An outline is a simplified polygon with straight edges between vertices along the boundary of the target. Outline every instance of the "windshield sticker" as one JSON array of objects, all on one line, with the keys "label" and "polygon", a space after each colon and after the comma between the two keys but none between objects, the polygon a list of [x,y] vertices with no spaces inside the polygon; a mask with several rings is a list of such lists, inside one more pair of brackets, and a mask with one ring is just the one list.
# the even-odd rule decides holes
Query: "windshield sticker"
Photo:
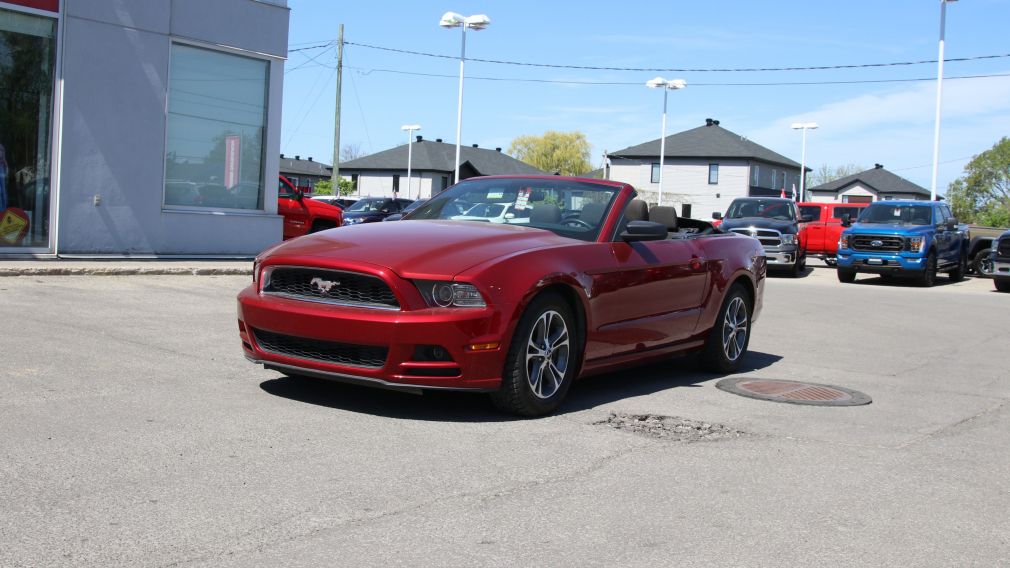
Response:
[{"label": "windshield sticker", "polygon": [[504,196],[504,192],[500,190],[495,190],[497,191],[489,191],[487,195],[487,199],[489,200],[500,199]]},{"label": "windshield sticker", "polygon": [[528,205],[529,198],[531,191],[528,187],[523,189],[520,189],[515,203],[515,210],[521,211],[527,209]]}]

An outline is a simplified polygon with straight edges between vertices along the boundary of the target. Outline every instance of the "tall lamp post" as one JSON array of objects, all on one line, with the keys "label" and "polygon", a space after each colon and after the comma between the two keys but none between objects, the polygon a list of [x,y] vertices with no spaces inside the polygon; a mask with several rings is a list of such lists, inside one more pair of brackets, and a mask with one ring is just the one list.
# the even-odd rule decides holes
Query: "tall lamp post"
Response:
[{"label": "tall lamp post", "polygon": [[662,205],[663,183],[663,176],[665,152],[666,124],[667,103],[668,91],[682,89],[686,86],[686,81],[682,79],[677,79],[669,80],[659,77],[657,77],[646,82],[646,86],[650,88],[662,88],[664,93],[663,104],[662,122],[660,143],[659,188],[657,205]]},{"label": "tall lamp post", "polygon": [[439,21],[439,25],[446,29],[460,27],[462,32],[458,97],[455,167],[455,174],[454,183],[459,182],[461,132],[462,107],[463,93],[464,71],[466,37],[467,27],[476,31],[484,29],[491,23],[488,16],[481,14],[466,16],[453,12],[445,12]]},{"label": "tall lamp post", "polygon": [[937,195],[937,186],[940,130],[942,89],[943,66],[944,62],[945,24],[946,5],[957,0],[940,0],[940,22],[939,45],[936,97],[935,122],[931,187],[931,200],[935,202]]},{"label": "tall lamp post", "polygon": [[806,137],[807,130],[818,128],[818,124],[813,122],[809,122],[805,123],[792,123],[791,128],[795,130],[802,130],[801,170],[799,201],[805,201],[805,159]]},{"label": "tall lamp post", "polygon": [[[402,125],[401,130],[408,132],[408,153],[407,176],[407,194],[406,196],[409,200],[411,193],[411,177],[412,155],[412,147],[413,139],[412,132],[416,130],[420,130],[422,126],[415,124],[408,125]],[[420,193],[420,187],[419,185],[418,198],[420,198],[419,191]]]}]

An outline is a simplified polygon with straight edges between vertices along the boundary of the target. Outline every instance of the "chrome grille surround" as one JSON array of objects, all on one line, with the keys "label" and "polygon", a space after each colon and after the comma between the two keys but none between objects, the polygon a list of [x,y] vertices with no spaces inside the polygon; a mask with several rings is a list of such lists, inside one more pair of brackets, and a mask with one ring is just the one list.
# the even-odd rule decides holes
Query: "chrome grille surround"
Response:
[{"label": "chrome grille surround", "polygon": [[781,232],[777,230],[771,229],[748,227],[737,227],[729,230],[736,233],[753,237],[759,240],[763,247],[779,247],[782,243]]},{"label": "chrome grille surround", "polygon": [[281,265],[264,268],[261,294],[305,301],[352,307],[387,310],[400,310],[399,302],[386,282],[379,277],[364,273],[320,268]]}]

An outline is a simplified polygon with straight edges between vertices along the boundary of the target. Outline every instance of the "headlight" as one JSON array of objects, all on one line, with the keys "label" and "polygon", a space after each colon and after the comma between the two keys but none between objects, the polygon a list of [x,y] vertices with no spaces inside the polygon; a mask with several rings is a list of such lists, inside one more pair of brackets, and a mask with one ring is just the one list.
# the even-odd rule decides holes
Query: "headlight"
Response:
[{"label": "headlight", "polygon": [[907,237],[905,243],[905,250],[909,252],[921,253],[925,242],[925,238],[921,236],[917,237]]},{"label": "headlight", "polygon": [[252,279],[254,284],[258,282],[260,262],[259,258],[254,259],[252,274]]},{"label": "headlight", "polygon": [[796,234],[781,234],[781,240],[782,244],[787,245],[792,245],[796,243]]},{"label": "headlight", "polygon": [[839,239],[838,246],[839,249],[850,249],[850,235],[846,234],[842,234]]},{"label": "headlight", "polygon": [[485,307],[486,303],[477,288],[471,284],[440,281],[424,281],[420,280],[414,282],[425,301],[429,307],[474,307],[481,308]]},{"label": "headlight", "polygon": [[350,225],[359,224],[364,220],[361,218],[347,218],[343,220],[343,225]]}]

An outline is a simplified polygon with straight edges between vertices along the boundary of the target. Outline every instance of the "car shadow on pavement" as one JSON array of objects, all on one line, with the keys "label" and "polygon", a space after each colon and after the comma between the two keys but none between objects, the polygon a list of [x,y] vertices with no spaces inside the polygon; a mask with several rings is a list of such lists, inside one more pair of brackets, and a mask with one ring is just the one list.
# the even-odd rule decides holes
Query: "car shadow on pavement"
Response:
[{"label": "car shadow on pavement", "polygon": [[[272,395],[294,401],[347,411],[401,419],[452,422],[500,422],[522,419],[501,412],[492,407],[485,393],[427,391],[422,395],[310,378],[282,376],[259,383],[262,390]],[[704,372],[698,369],[695,357],[685,356],[647,365],[590,377],[576,382],[569,392],[566,400],[556,414],[577,412],[622,399],[646,395],[676,387],[695,387],[700,383],[724,377],[720,375]],[[781,360],[781,356],[751,351],[746,356],[741,373],[765,368]]]},{"label": "car shadow on pavement", "polygon": [[[860,274],[852,284],[867,286],[897,287],[906,288],[922,288],[914,278],[899,276],[888,277],[880,275],[864,274]],[[938,274],[935,280],[933,287],[941,287],[955,284],[944,274]]]}]

